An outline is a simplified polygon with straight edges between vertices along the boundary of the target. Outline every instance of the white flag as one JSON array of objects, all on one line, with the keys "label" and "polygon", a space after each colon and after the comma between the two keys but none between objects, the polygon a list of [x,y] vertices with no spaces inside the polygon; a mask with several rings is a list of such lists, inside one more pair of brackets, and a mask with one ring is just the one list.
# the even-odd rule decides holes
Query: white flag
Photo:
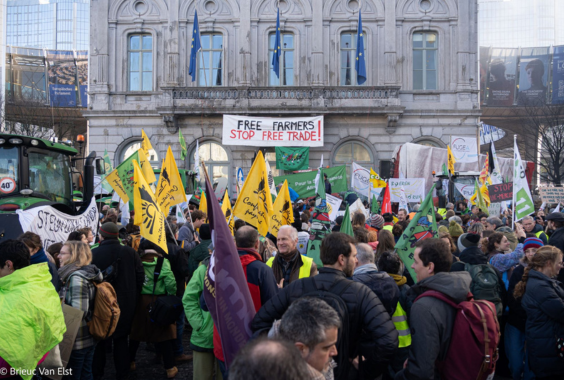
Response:
[{"label": "white flag", "polygon": [[194,162],[194,171],[196,174],[196,179],[199,183],[200,179],[200,167],[199,148],[199,142],[197,139],[197,144],[195,153]]},{"label": "white flag", "polygon": [[399,206],[398,211],[399,209],[403,209],[406,210],[409,214],[408,202],[406,194],[403,186],[401,186],[400,191],[400,195]]},{"label": "white flag", "polygon": [[268,183],[270,190],[271,194],[275,196],[276,198],[277,194],[277,193],[273,178],[273,176],[270,164],[269,163],[265,156],[266,169],[267,171]]},{"label": "white flag", "polygon": [[518,149],[516,135],[514,136],[514,170],[513,183],[514,223],[520,220],[524,217],[533,213],[534,211],[534,205],[528,184],[522,160]]},{"label": "white flag", "polygon": [[184,212],[187,207],[188,207],[188,203],[187,202],[183,202],[181,203],[176,205],[176,211],[175,215],[177,219],[177,223],[186,223],[186,220],[184,216]]},{"label": "white flag", "polygon": [[122,226],[126,226],[129,222],[130,218],[130,215],[129,202],[124,202],[120,199],[121,222]]},{"label": "white flag", "polygon": [[556,208],[552,211],[552,213],[559,212],[560,212],[560,203],[559,203]]},{"label": "white flag", "polygon": [[336,219],[342,200],[329,194],[326,194],[326,200],[329,218],[332,222]]},{"label": "white flag", "polygon": [[367,197],[371,196],[370,195],[370,190],[371,186],[370,179],[370,173],[369,169],[367,169],[353,162],[352,164],[351,183],[351,188],[356,192]]}]

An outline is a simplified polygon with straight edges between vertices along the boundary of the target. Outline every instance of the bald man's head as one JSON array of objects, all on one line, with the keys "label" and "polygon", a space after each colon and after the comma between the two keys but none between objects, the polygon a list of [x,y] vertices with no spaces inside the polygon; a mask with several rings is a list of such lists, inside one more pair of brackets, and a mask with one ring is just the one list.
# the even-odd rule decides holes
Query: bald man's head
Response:
[{"label": "bald man's head", "polygon": [[244,248],[254,248],[258,241],[258,234],[257,230],[250,226],[244,226],[239,228],[235,234],[235,238],[237,247]]}]

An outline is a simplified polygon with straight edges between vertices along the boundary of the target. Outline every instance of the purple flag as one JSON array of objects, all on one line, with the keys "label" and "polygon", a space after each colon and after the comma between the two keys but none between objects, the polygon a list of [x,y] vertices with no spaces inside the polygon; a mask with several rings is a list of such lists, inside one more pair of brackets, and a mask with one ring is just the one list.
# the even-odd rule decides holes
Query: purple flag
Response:
[{"label": "purple flag", "polygon": [[206,194],[208,215],[214,249],[204,281],[204,298],[220,336],[225,361],[227,369],[235,356],[251,337],[252,333],[250,327],[251,322],[256,312],[234,241],[209,179],[206,172]]}]

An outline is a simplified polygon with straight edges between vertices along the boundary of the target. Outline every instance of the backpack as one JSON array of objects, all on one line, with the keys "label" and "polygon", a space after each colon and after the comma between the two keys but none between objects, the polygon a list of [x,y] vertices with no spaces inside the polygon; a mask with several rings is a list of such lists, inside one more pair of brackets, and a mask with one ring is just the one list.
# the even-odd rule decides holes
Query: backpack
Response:
[{"label": "backpack", "polygon": [[498,318],[502,316],[503,310],[503,306],[501,298],[500,283],[498,275],[494,267],[489,264],[484,264],[472,265],[466,263],[464,269],[466,271],[471,275],[472,281],[470,286],[470,290],[475,300],[485,300],[494,304],[496,312]]},{"label": "backpack", "polygon": [[498,356],[498,346],[501,334],[494,306],[491,302],[483,300],[474,300],[470,292],[467,296],[467,300],[457,304],[449,297],[440,292],[431,290],[423,293],[416,298],[415,302],[423,297],[432,297],[443,301],[457,310],[451,336],[450,343],[445,359],[441,361],[437,360],[436,366],[442,378],[452,380],[485,380],[493,377]]},{"label": "backpack", "polygon": [[115,290],[111,284],[107,282],[103,282],[99,283],[93,282],[96,288],[96,291],[94,301],[92,318],[87,324],[91,335],[97,340],[104,340],[111,336],[115,331],[121,312],[117,300],[117,296]]},{"label": "backpack", "polygon": [[156,287],[164,261],[164,257],[159,257],[157,260],[157,264],[154,273],[153,293],[152,294],[153,300],[148,306],[148,312],[151,322],[152,322],[158,325],[166,326],[175,323],[182,313],[183,309],[183,304],[181,299],[175,295],[162,295],[157,297],[156,300],[154,294]]},{"label": "backpack", "polygon": [[334,283],[329,290],[322,289],[318,289],[314,277],[309,277],[304,279],[304,289],[301,297],[313,297],[321,299],[326,302],[335,309],[341,320],[341,327],[338,333],[338,339],[336,345],[338,356],[337,366],[334,370],[334,379],[342,378],[347,373],[350,366],[348,345],[349,329],[349,317],[348,308],[341,295],[355,282],[343,279]]}]

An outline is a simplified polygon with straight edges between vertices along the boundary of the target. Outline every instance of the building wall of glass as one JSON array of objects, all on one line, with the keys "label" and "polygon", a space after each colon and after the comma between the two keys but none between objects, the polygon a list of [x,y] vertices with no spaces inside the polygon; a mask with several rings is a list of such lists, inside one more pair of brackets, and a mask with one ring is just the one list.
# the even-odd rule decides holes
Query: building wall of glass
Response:
[{"label": "building wall of glass", "polygon": [[74,50],[89,50],[89,20],[90,0],[15,0],[7,2],[6,29],[6,45],[45,49]]},{"label": "building wall of glass", "polygon": [[564,1],[560,0],[479,0],[478,22],[479,26],[479,45],[507,48],[547,46],[564,44],[564,24],[557,17],[561,18],[564,13]]}]

